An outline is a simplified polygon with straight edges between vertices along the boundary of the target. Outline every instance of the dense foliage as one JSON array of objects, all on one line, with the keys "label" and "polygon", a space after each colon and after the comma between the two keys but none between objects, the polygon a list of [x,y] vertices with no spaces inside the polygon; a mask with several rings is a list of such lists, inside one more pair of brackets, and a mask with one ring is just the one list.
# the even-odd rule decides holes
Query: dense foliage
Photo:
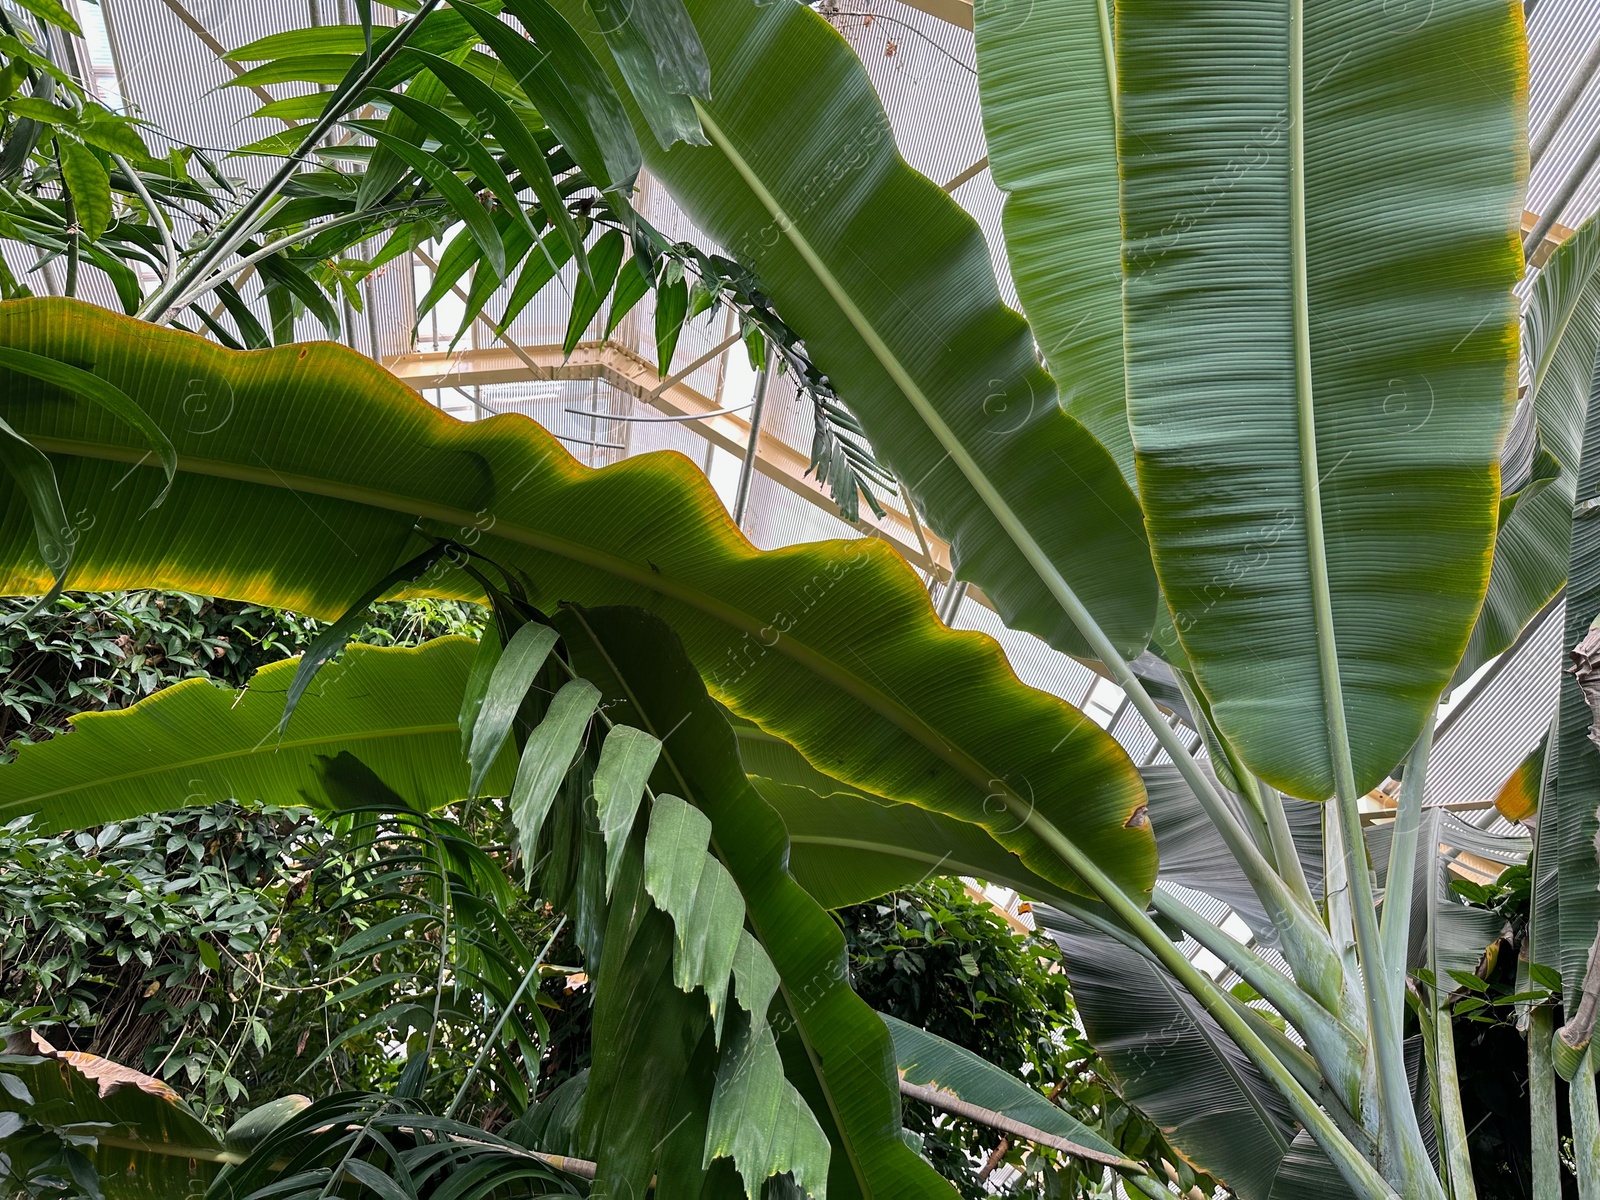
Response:
[{"label": "dense foliage", "polygon": [[[152,815],[89,830],[41,836],[21,817],[0,833],[0,1030],[36,1029],[58,1048],[87,1051],[162,1078],[218,1128],[265,1100],[292,1093],[393,1093],[425,1034],[412,1006],[430,1000],[439,954],[435,908],[408,870],[405,831],[304,810],[229,803]],[[1176,1160],[1152,1127],[1107,1087],[1077,1026],[1059,953],[1048,939],[1021,935],[957,880],[934,879],[882,901],[841,910],[855,988],[874,1007],[935,1032],[1028,1079],[1133,1157]],[[12,723],[0,749],[63,735],[70,714],[121,708],[187,677],[243,686],[260,665],[303,650],[327,624],[282,611],[173,592],[72,594],[0,631],[9,666],[4,693]],[[516,1102],[513,1069],[484,1074],[466,1094],[462,1114],[493,1130],[589,1067],[592,999],[571,925],[559,929],[536,990],[539,1057],[520,1066],[536,1086]],[[993,1188],[1039,1195],[1075,1194],[1088,1180],[1056,1151],[1032,1152],[982,1126],[907,1105],[906,1120],[930,1161],[974,1200]],[[450,601],[378,604],[354,640],[386,646],[482,628],[478,609]],[[463,1082],[488,1012],[458,991],[448,997],[434,1039],[446,1054],[417,1100],[442,1110]],[[509,866],[515,834],[497,804],[464,805],[457,819],[493,859]],[[517,889],[505,929],[524,946],[539,946],[556,928],[558,912]],[[471,939],[495,939],[495,915],[479,910]],[[467,896],[458,896],[456,920],[474,915]],[[363,930],[399,930],[378,945]],[[523,1039],[506,1067],[536,1046]]]}]

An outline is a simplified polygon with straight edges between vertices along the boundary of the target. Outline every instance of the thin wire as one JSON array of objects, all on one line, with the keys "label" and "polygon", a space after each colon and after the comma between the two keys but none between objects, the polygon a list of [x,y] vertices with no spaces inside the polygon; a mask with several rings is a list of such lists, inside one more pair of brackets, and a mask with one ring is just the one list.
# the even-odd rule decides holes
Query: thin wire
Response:
[{"label": "thin wire", "polygon": [[[834,14],[836,18],[852,17],[861,19],[861,29],[881,21],[897,25],[917,35],[933,46],[954,63],[973,75],[977,75],[976,68],[961,59],[928,33],[916,26],[881,13],[863,12],[841,12]],[[835,26],[842,29],[842,23]]]},{"label": "thin wire", "polygon": [[676,423],[697,421],[740,412],[752,407],[754,401],[727,409],[719,409],[704,413],[675,416],[630,416],[592,413],[585,410],[578,410],[567,408],[562,411],[570,414],[591,417],[597,416],[610,421],[637,423]]}]

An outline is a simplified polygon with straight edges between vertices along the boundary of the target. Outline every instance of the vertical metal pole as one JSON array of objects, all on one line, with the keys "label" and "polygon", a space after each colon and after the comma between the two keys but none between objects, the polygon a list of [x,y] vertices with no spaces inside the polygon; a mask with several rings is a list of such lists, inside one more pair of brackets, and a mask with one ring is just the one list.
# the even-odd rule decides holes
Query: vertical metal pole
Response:
[{"label": "vertical metal pole", "polygon": [[736,524],[742,529],[747,511],[759,441],[759,437],[769,377],[769,370],[764,367],[757,376],[750,422],[750,430],[745,457],[741,467],[733,515]]},{"label": "vertical metal pole", "polygon": [[[365,314],[370,346],[370,356],[374,362],[381,362],[376,311],[374,305],[374,295],[370,274],[362,281],[365,303]],[[362,249],[367,250],[366,243]]]}]

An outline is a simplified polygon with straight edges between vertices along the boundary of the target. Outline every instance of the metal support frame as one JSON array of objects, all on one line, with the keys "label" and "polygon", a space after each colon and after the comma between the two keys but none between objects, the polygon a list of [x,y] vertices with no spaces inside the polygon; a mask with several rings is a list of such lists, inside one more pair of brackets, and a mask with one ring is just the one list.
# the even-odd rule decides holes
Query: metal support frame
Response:
[{"label": "metal support frame", "polygon": [[1600,66],[1600,36],[1594,43],[1569,80],[1566,88],[1542,124],[1530,147],[1530,171],[1536,168],[1561,130],[1566,120],[1582,96],[1587,86]]},{"label": "metal support frame", "polygon": [[749,436],[737,486],[735,502],[732,515],[736,525],[743,529],[748,508],[755,465],[757,460],[761,427],[770,375],[769,369],[764,366],[758,373],[755,385],[753,405],[749,419]]},{"label": "metal support frame", "polygon": [[[659,381],[656,366],[631,349],[612,341],[580,343],[568,357],[558,345],[405,354],[385,363],[392,374],[419,392],[455,386],[481,386],[538,380],[600,379],[661,414],[704,417],[684,424],[706,439],[708,445],[745,461],[752,441],[749,416],[719,411],[717,402],[681,381]],[[883,540],[914,567],[947,580],[951,569],[948,544],[921,527],[917,520],[889,506],[881,520],[865,509],[852,525],[863,534]],[[822,511],[839,519],[837,506],[823,485],[809,474],[809,455],[760,429],[751,468]]]}]

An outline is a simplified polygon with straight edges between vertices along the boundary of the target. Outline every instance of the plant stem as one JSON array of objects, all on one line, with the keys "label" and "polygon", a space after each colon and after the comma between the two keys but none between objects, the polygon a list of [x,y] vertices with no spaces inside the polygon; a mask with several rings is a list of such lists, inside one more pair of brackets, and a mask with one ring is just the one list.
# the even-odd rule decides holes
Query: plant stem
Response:
[{"label": "plant stem", "polygon": [[113,154],[111,158],[128,179],[158,233],[162,245],[165,263],[164,275],[160,286],[164,286],[171,282],[178,269],[179,255],[169,227],[145,185],[129,162],[121,156]]},{"label": "plant stem", "polygon": [[200,297],[239,275],[257,263],[283,250],[320,234],[329,229],[363,221],[369,221],[384,214],[383,210],[368,209],[358,213],[345,214],[320,224],[277,239],[219,269],[170,302],[171,311],[180,311]]},{"label": "plant stem", "polygon": [[450,954],[452,900],[449,868],[437,833],[430,828],[428,832],[440,873],[441,897],[441,913],[440,954],[432,1015],[423,1052],[425,1073],[433,1051],[442,1007],[442,1000]]},{"label": "plant stem", "polygon": [[1152,894],[1155,911],[1173,921],[1200,945],[1218,957],[1298,1029],[1328,1080],[1339,1081],[1346,1089],[1340,1101],[1352,1111],[1359,1107],[1359,1080],[1364,1048],[1360,1036],[1295,985],[1293,981],[1171,894],[1159,888]]},{"label": "plant stem", "polygon": [[1251,787],[1251,778],[1233,748],[1218,732],[1209,706],[1198,692],[1198,686],[1182,671],[1175,669],[1172,674],[1212,760],[1213,770],[1221,783],[1221,767],[1233,776],[1234,786],[1230,790],[1240,797],[1242,814],[1258,847],[1262,849],[1273,869],[1282,876],[1282,870],[1276,861],[1269,831],[1258,793]]},{"label": "plant stem", "polygon": [[397,54],[441,0],[424,0],[415,15],[396,29],[385,46],[358,75],[342,84],[321,115],[305,134],[296,150],[290,154],[264,186],[248,198],[240,208],[216,230],[210,241],[168,285],[158,291],[137,315],[159,325],[175,310],[177,299],[255,229],[255,222],[329,132],[383,69]]},{"label": "plant stem", "polygon": [[1304,40],[1305,0],[1291,0],[1289,18],[1289,114],[1290,254],[1294,352],[1301,469],[1309,568],[1334,790],[1343,839],[1356,946],[1366,986],[1369,1034],[1375,1060],[1388,1174],[1412,1196],[1443,1197],[1425,1149],[1409,1094],[1401,1044],[1389,1015],[1395,1008],[1390,976],[1384,964],[1366,858],[1342,690],[1322,517],[1310,327],[1306,205]]},{"label": "plant stem", "polygon": [[1315,901],[1288,820],[1283,798],[1277,790],[1250,775],[1247,781],[1256,791],[1267,822],[1270,841],[1279,873],[1298,897],[1309,907],[1315,909]]},{"label": "plant stem", "polygon": [[1572,1140],[1580,1200],[1600,1200],[1600,1106],[1597,1102],[1592,1046],[1585,1054],[1569,1087],[1569,1106],[1572,1123]]},{"label": "plant stem", "polygon": [[1164,967],[1194,997],[1284,1097],[1296,1117],[1327,1154],[1357,1194],[1364,1197],[1396,1198],[1396,1194],[1234,1007],[1234,999],[1195,966],[1161,931],[1151,918],[1104,873],[1093,860],[1049,822],[1035,817],[1029,824],[1137,937],[1152,949]]},{"label": "plant stem", "polygon": [[518,1005],[527,989],[538,974],[548,953],[567,922],[567,915],[563,914],[544,946],[528,970],[516,991],[509,1000],[450,1104],[443,1115],[446,1120],[452,1118],[467,1094],[492,1049],[498,1042],[501,1033],[507,1021]]},{"label": "plant stem", "polygon": [[73,193],[66,181],[66,176],[62,163],[59,142],[53,140],[58,171],[60,175],[64,225],[67,241],[67,262],[64,294],[68,297],[75,297],[80,260],[80,235],[77,228],[77,217]]},{"label": "plant stem", "polygon": [[1452,1020],[1447,1002],[1442,1002],[1437,1009],[1435,1021],[1437,1071],[1442,1137],[1442,1157],[1453,1200],[1476,1200],[1456,1060]]},{"label": "plant stem", "polygon": [[[1390,1036],[1399,1042],[1402,1034],[1404,991],[1409,940],[1413,887],[1427,769],[1434,731],[1434,717],[1430,715],[1406,762],[1388,862],[1380,933],[1384,971],[1388,976],[1392,1007],[1387,1015]],[[1428,852],[1431,856],[1436,850],[1430,845]]]},{"label": "plant stem", "polygon": [[1552,1007],[1540,1003],[1531,1009],[1527,1034],[1532,1154],[1532,1200],[1561,1200],[1561,1170],[1555,1077],[1550,1045],[1554,1027]]}]

